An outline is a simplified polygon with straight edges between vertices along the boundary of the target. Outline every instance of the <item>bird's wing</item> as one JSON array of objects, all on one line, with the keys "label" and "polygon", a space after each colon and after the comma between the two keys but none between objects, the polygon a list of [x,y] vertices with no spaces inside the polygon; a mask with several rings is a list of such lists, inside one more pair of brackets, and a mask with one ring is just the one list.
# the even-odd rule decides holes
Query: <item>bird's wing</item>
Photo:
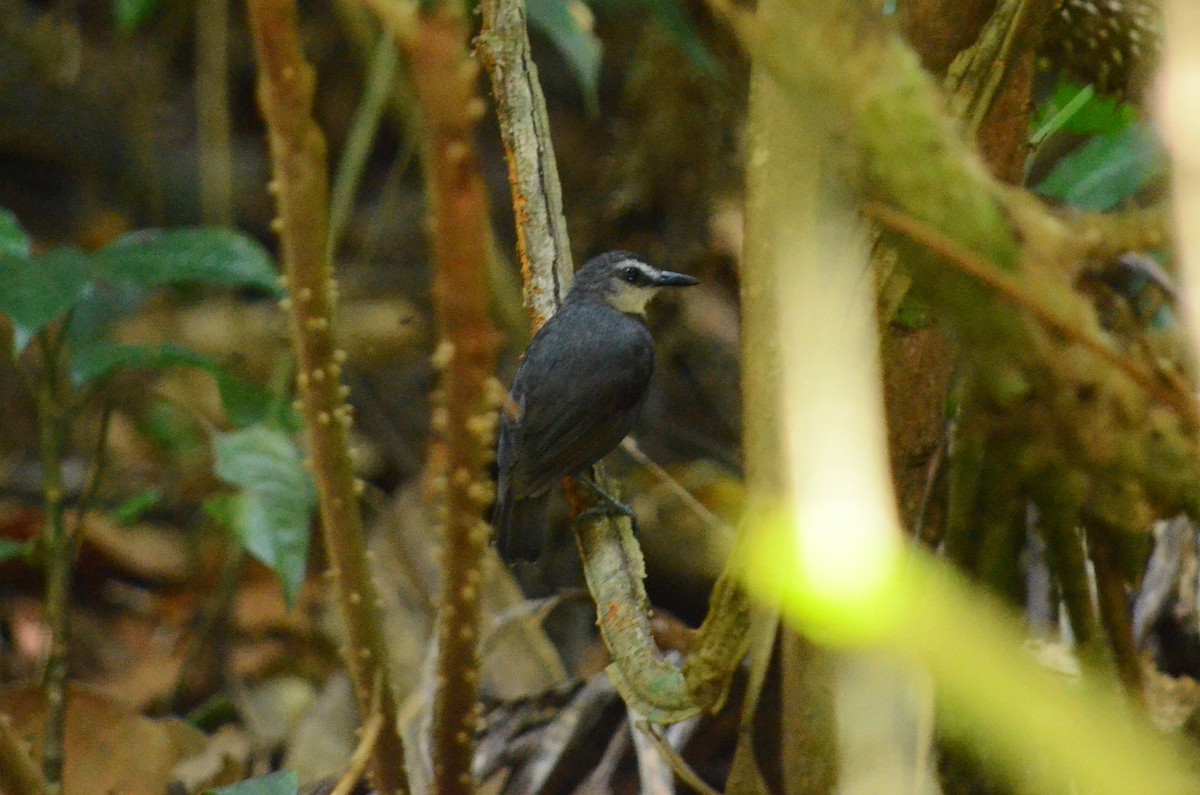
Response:
[{"label": "bird's wing", "polygon": [[530,346],[513,385],[514,415],[507,432],[502,427],[501,463],[509,462],[509,483],[517,499],[540,492],[563,477],[577,473],[609,453],[631,429],[644,398],[653,369],[655,351],[648,331],[640,321],[603,309],[566,308],[551,320]]}]

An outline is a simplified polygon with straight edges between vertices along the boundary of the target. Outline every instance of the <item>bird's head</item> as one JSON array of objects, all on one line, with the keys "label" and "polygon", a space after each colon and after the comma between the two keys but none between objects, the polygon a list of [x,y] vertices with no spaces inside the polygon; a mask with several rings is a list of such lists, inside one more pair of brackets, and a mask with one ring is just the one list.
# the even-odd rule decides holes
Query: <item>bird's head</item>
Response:
[{"label": "bird's head", "polygon": [[631,253],[623,251],[614,251],[599,255],[589,260],[575,275],[575,280],[567,297],[567,301],[593,301],[604,302],[627,314],[644,315],[647,302],[661,289],[698,285],[698,280],[688,275],[662,270],[653,266]]}]

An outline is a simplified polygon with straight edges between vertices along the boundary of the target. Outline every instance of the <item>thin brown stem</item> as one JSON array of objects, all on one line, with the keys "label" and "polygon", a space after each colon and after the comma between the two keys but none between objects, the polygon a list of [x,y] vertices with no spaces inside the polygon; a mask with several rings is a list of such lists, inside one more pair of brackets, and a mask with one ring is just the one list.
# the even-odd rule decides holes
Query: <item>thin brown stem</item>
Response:
[{"label": "thin brown stem", "polygon": [[1100,619],[1114,657],[1118,675],[1133,703],[1143,703],[1144,679],[1140,657],[1133,638],[1130,602],[1119,568],[1110,548],[1111,539],[1118,529],[1108,528],[1104,534],[1088,533],[1088,548],[1095,572]]},{"label": "thin brown stem", "polygon": [[324,544],[346,634],[345,658],[362,715],[370,714],[374,684],[379,682],[384,729],[375,748],[370,768],[374,787],[387,794],[408,791],[404,750],[398,727],[396,697],[391,684],[377,596],[368,559],[358,497],[364,486],[356,477],[347,442],[353,413],[340,379],[345,353],[335,348],[333,318],[337,289],[328,255],[328,181],[325,138],[312,117],[315,82],[314,71],[304,58],[298,33],[296,0],[247,0],[259,69],[258,99],[266,120],[273,165],[272,189],[279,201],[276,228],[280,233],[291,341],[297,364],[297,383],[319,501]]},{"label": "thin brown stem", "polygon": [[43,773],[50,793],[61,791],[64,763],[64,747],[66,703],[68,613],[75,538],[65,520],[65,498],[62,465],[68,420],[64,409],[59,370],[60,342],[46,331],[41,338],[42,363],[37,396],[43,481],[44,523],[42,539],[46,564],[45,607],[50,637],[50,645],[43,678],[43,692],[46,706],[42,760]]}]

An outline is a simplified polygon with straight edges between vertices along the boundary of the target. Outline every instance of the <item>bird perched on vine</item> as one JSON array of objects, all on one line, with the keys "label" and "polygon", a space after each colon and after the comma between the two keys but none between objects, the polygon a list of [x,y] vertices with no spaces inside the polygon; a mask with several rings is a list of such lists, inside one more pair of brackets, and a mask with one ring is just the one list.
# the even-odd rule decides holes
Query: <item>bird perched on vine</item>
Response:
[{"label": "bird perched on vine", "polygon": [[[498,550],[504,559],[537,559],[546,544],[545,503],[552,489],[568,476],[579,476],[615,448],[631,430],[647,395],[655,358],[653,340],[645,322],[645,306],[660,289],[698,285],[694,277],[659,269],[627,251],[613,251],[590,259],[578,272],[562,306],[534,336],[517,371],[501,415],[497,454],[498,486],[493,522]],[[604,492],[587,477],[578,477],[601,500],[597,512],[619,512],[634,518],[632,511]]]}]

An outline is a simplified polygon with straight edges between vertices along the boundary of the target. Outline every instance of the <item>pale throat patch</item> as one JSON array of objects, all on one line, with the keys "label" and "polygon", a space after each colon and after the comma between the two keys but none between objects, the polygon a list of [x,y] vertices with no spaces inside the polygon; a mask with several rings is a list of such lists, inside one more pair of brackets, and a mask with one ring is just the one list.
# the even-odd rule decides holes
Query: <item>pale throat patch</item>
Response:
[{"label": "pale throat patch", "polygon": [[644,315],[647,303],[653,298],[660,288],[652,286],[639,287],[622,283],[615,292],[608,297],[608,301],[613,307],[626,314]]}]

